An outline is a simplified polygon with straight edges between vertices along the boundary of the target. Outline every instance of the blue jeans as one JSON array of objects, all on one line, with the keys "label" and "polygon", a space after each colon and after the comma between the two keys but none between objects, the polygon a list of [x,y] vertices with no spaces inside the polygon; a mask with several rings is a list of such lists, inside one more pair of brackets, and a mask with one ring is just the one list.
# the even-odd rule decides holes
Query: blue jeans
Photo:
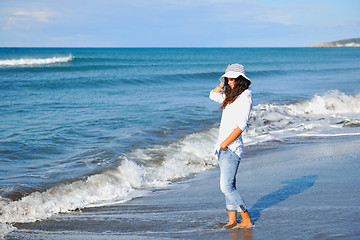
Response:
[{"label": "blue jeans", "polygon": [[241,160],[239,156],[229,149],[225,151],[220,149],[218,156],[219,165],[220,169],[220,190],[224,193],[226,202],[226,211],[234,211],[243,212],[247,210],[246,206],[241,196],[236,189],[236,176],[239,165]]}]

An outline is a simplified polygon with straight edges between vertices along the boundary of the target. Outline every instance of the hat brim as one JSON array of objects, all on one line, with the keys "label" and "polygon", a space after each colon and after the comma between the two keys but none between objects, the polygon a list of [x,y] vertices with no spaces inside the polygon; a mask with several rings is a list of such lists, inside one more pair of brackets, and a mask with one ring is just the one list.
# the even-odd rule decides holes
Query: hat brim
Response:
[{"label": "hat brim", "polygon": [[229,71],[227,72],[221,76],[219,80],[223,83],[225,82],[225,78],[239,78],[237,77],[242,76],[251,82],[251,80],[245,75],[241,73],[232,71]]}]

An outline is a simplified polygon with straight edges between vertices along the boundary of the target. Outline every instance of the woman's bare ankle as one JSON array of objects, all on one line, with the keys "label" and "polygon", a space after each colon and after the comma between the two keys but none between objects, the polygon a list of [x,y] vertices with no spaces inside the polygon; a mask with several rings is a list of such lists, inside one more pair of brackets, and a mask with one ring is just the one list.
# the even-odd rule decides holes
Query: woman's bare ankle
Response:
[{"label": "woman's bare ankle", "polygon": [[236,225],[238,223],[235,221],[233,222],[229,222],[223,226],[225,226],[225,227],[233,225]]},{"label": "woman's bare ankle", "polygon": [[250,219],[248,220],[244,220],[235,226],[234,225],[233,229],[238,228],[243,228],[250,227],[254,226]]}]

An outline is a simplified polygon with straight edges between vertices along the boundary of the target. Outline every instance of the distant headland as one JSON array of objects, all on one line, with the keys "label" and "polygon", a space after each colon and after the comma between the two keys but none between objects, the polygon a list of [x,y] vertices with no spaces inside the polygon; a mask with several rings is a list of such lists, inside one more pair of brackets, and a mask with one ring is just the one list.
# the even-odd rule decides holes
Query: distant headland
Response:
[{"label": "distant headland", "polygon": [[348,39],[336,41],[323,43],[310,46],[311,47],[360,47],[360,38],[351,38],[353,39]]}]

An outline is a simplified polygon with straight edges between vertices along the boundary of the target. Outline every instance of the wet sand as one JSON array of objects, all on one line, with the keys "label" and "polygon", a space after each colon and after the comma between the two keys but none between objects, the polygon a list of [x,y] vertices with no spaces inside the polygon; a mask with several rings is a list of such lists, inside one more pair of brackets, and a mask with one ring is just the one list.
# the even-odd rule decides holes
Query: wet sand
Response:
[{"label": "wet sand", "polygon": [[53,216],[46,220],[33,223],[16,224],[17,230],[7,235],[4,239],[208,239],[360,239],[360,141],[359,136],[342,136],[338,137],[305,139],[292,143],[269,143],[261,146],[247,147],[238,175],[238,188],[246,202],[251,217],[255,223],[255,227],[250,229],[227,230],[222,228],[222,224],[226,223],[227,214],[224,208],[224,200],[219,188],[219,169],[213,169],[172,185],[168,189],[155,191],[148,196],[135,199],[126,203],[87,209]]}]

